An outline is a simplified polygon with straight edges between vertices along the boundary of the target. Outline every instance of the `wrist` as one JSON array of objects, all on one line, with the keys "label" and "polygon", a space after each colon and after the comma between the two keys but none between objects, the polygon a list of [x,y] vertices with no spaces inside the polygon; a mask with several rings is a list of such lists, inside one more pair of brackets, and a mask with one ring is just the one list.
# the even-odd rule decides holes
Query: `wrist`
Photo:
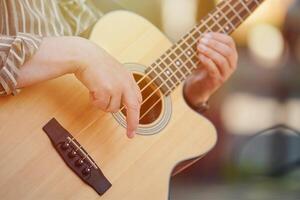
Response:
[{"label": "wrist", "polygon": [[186,90],[184,90],[184,97],[188,105],[194,110],[200,113],[203,113],[209,109],[209,105],[208,102],[209,96],[204,95],[200,97],[201,96],[197,96],[197,98],[195,98],[195,95],[188,95],[186,92]]},{"label": "wrist", "polygon": [[62,60],[61,60],[64,72],[62,73],[75,73],[80,70],[81,70],[86,67],[87,63],[87,62],[84,55],[87,51],[86,45],[84,39],[79,37],[59,37],[56,42],[61,42],[61,50],[58,54],[62,55],[64,56],[60,56]]},{"label": "wrist", "polygon": [[184,89],[184,94],[185,98],[190,102],[188,103],[195,105],[206,102],[209,100],[210,96],[209,94],[202,92],[204,91],[199,91],[195,89],[194,90],[187,84],[185,84]]},{"label": "wrist", "polygon": [[71,73],[75,73],[83,64],[81,60],[80,50],[83,42],[76,37],[44,37],[39,48],[35,54],[20,68],[18,75],[18,88],[26,87],[43,81],[55,78]]}]

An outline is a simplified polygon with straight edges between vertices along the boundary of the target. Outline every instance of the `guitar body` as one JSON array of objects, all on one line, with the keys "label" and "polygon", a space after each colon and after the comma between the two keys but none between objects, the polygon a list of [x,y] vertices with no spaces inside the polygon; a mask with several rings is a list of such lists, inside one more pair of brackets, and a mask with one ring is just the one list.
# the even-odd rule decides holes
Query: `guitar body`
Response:
[{"label": "guitar body", "polygon": [[[213,147],[216,141],[216,134],[214,126],[206,119],[192,110],[186,103],[182,94],[182,86],[178,87],[169,97],[170,115],[166,125],[157,134],[138,135],[132,140],[126,138],[124,129],[113,115],[98,110],[90,105],[88,97],[88,92],[71,74],[67,76],[25,89],[19,96],[0,98],[0,159],[0,197],[7,200],[16,199],[64,199],[135,200],[164,200],[168,199],[170,175],[175,166],[182,161],[203,156]],[[90,38],[123,63],[138,63],[142,66],[148,66],[153,62],[171,46],[171,42],[155,27],[144,19],[134,14],[123,11],[115,11],[103,17],[96,25]],[[53,147],[47,135],[43,132],[42,127],[54,116],[80,143],[95,161],[112,184],[112,186],[103,196],[99,196],[96,192],[77,177],[66,165]],[[152,126],[144,126],[144,130]]]}]

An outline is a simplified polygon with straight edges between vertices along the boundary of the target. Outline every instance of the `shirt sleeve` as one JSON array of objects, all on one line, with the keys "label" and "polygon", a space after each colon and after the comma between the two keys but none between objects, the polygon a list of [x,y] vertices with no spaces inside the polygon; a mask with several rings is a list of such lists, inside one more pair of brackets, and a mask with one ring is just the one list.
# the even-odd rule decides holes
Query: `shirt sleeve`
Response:
[{"label": "shirt sleeve", "polygon": [[18,33],[14,36],[0,35],[0,96],[9,95],[16,95],[20,90],[17,89],[17,85],[18,73],[20,68],[25,62],[31,58],[38,49],[42,40],[42,37],[35,35],[23,33]]},{"label": "shirt sleeve", "polygon": [[72,30],[72,34],[77,36],[81,36],[85,37],[89,34],[86,34],[90,29],[97,21],[97,20],[104,14],[99,11],[91,0],[63,0],[59,1],[58,5],[63,16],[70,26]]}]

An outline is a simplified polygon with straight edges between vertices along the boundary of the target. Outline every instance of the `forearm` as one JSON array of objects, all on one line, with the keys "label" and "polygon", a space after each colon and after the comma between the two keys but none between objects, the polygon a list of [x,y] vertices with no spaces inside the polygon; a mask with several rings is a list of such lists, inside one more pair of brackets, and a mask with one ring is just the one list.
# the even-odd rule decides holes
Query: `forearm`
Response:
[{"label": "forearm", "polygon": [[209,86],[205,81],[206,76],[207,76],[205,71],[199,71],[199,70],[193,74],[187,79],[184,89],[184,93],[186,98],[189,102],[191,104],[194,106],[198,105],[196,104],[207,102],[211,94],[211,92],[210,90],[206,90]]},{"label": "forearm", "polygon": [[37,83],[55,78],[70,73],[75,73],[82,64],[81,62],[79,50],[82,49],[83,42],[78,42],[81,40],[76,37],[47,37],[43,39],[43,40],[38,50],[33,57],[32,57],[20,68],[18,76],[18,83],[17,87],[21,88],[32,85]]}]

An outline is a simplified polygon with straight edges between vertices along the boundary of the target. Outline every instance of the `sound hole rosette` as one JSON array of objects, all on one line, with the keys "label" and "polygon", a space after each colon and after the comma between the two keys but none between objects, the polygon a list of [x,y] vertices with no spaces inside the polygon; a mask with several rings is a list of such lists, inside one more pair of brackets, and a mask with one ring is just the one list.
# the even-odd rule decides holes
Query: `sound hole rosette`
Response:
[{"label": "sound hole rosette", "polygon": [[[165,97],[159,89],[159,93],[161,98],[161,102],[162,104],[160,113],[158,117],[152,122],[148,124],[140,124],[137,129],[137,134],[142,135],[153,135],[158,133],[165,128],[170,120],[172,112],[172,103],[170,95]],[[123,65],[130,71],[134,73],[139,75],[144,76],[147,68],[144,66],[140,64],[132,63],[128,63]],[[119,124],[125,128],[127,127],[126,119],[125,115],[120,111],[116,113],[113,113],[113,116]]]}]

